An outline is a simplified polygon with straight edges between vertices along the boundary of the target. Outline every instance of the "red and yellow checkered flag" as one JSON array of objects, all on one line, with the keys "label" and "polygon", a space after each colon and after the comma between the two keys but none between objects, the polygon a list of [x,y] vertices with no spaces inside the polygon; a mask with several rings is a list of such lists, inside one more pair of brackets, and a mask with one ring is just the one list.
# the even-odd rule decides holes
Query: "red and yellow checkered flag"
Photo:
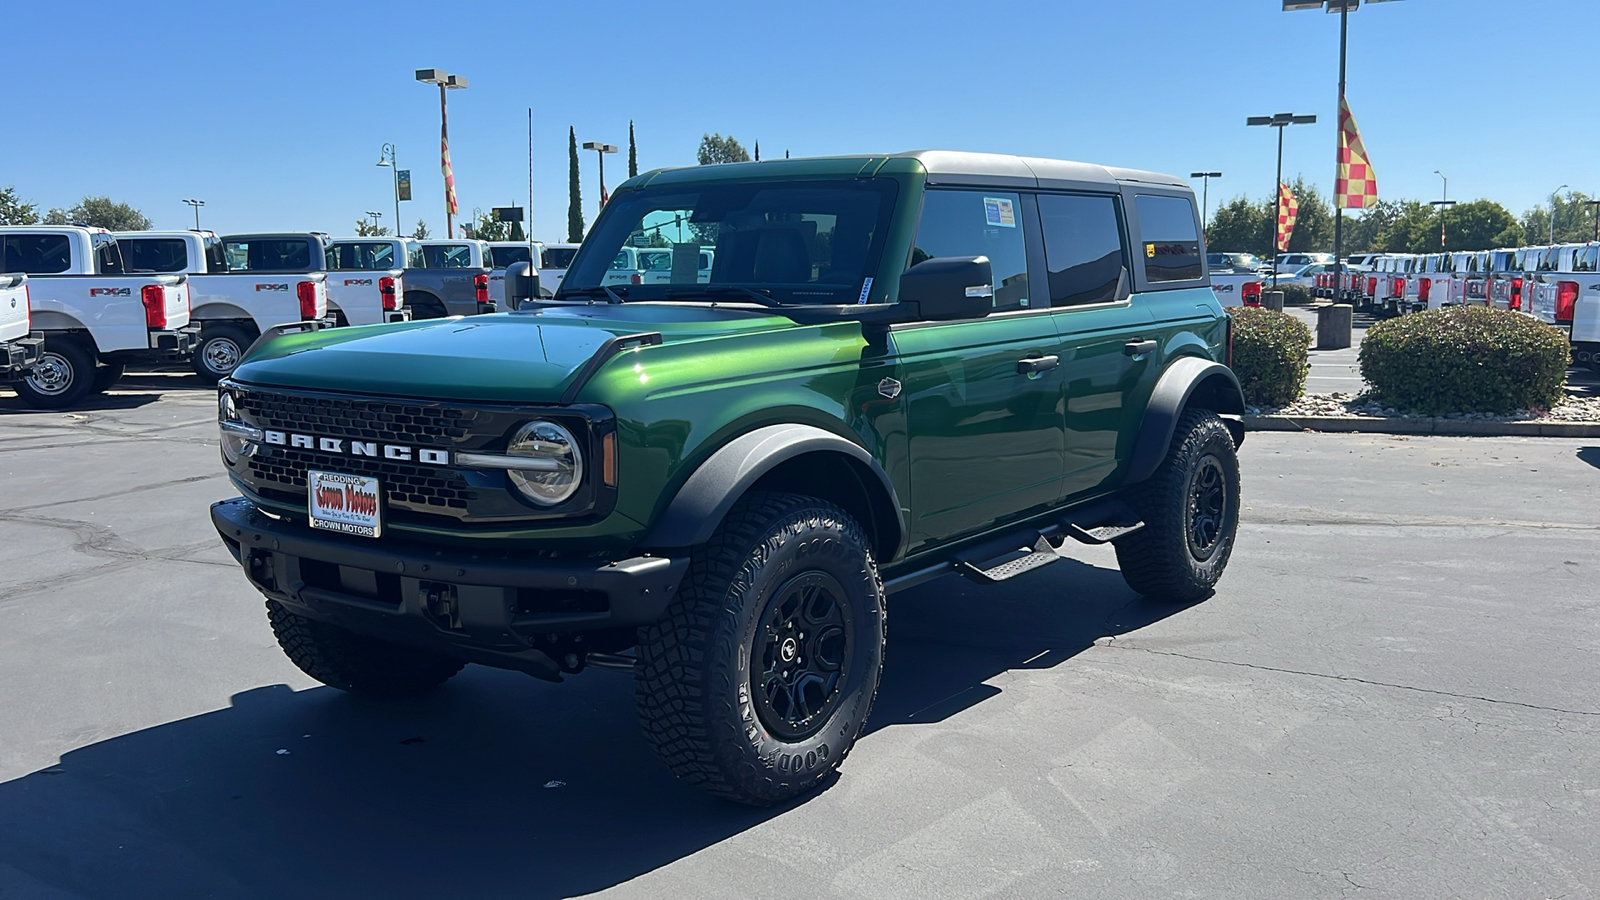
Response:
[{"label": "red and yellow checkered flag", "polygon": [[1281,183],[1280,187],[1278,220],[1277,225],[1277,250],[1282,253],[1287,251],[1297,217],[1298,207],[1297,201],[1287,183]]},{"label": "red and yellow checkered flag", "polygon": [[1346,101],[1341,96],[1338,159],[1338,165],[1335,189],[1335,200],[1337,207],[1348,209],[1368,208],[1374,205],[1377,199],[1377,188],[1374,174],[1355,121]]}]

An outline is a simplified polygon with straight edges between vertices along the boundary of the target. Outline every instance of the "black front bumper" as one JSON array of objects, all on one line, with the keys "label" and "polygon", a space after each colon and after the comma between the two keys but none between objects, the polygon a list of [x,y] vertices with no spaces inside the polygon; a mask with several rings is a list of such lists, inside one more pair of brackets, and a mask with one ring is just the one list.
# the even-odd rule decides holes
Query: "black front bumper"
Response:
[{"label": "black front bumper", "polygon": [[18,381],[26,377],[40,358],[44,338],[42,332],[31,332],[25,337],[7,342],[0,342],[0,382]]},{"label": "black front bumper", "polygon": [[253,585],[269,598],[302,615],[382,639],[417,646],[480,663],[553,677],[560,668],[541,648],[549,649],[551,637],[647,624],[660,618],[688,568],[688,559],[648,556],[609,561],[538,558],[536,553],[431,548],[321,532],[268,515],[243,497],[212,504],[211,521]]}]

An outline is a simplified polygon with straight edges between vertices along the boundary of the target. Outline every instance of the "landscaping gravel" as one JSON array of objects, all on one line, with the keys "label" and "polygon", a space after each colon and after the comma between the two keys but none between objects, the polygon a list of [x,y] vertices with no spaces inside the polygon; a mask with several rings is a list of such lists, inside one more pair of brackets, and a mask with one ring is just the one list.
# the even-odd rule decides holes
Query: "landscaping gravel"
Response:
[{"label": "landscaping gravel", "polygon": [[1382,404],[1365,393],[1355,394],[1334,392],[1327,394],[1307,394],[1292,404],[1279,408],[1246,407],[1246,413],[1252,415],[1278,415],[1292,417],[1378,418],[1438,418],[1506,422],[1557,422],[1600,423],[1600,396],[1569,396],[1551,410],[1524,410],[1508,415],[1481,413],[1453,413],[1436,417],[1419,414],[1410,414]]}]

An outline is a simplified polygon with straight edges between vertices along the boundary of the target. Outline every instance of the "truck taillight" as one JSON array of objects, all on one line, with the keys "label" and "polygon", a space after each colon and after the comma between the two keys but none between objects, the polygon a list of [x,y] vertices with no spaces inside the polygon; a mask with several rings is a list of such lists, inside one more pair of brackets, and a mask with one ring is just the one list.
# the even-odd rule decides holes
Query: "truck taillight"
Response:
[{"label": "truck taillight", "polygon": [[489,291],[490,277],[486,274],[479,274],[474,277],[474,284],[476,296],[476,302],[480,304],[487,304],[490,302]]},{"label": "truck taillight", "polygon": [[1424,277],[1419,280],[1419,299],[1424,302],[1428,302],[1432,281],[1428,278]]},{"label": "truck taillight", "polygon": [[378,284],[382,302],[382,308],[387,311],[398,310],[400,306],[396,286],[396,279],[391,276],[384,276],[379,278]]},{"label": "truck taillight", "polygon": [[1259,307],[1261,302],[1262,286],[1260,282],[1249,282],[1244,284],[1241,290],[1241,297],[1242,301],[1245,306]]},{"label": "truck taillight", "polygon": [[1569,325],[1573,323],[1575,307],[1579,292],[1579,286],[1576,282],[1566,281],[1559,281],[1557,285],[1555,312],[1555,323]]},{"label": "truck taillight", "polygon": [[300,308],[300,313],[302,320],[313,320],[318,318],[316,283],[312,281],[302,281],[297,284],[296,290]]},{"label": "truck taillight", "polygon": [[146,324],[150,328],[167,328],[167,320],[165,306],[165,294],[163,286],[158,284],[152,284],[141,287],[141,301],[145,311]]},{"label": "truck taillight", "polygon": [[642,275],[638,273],[633,273],[630,277],[631,284],[637,285],[642,284]]},{"label": "truck taillight", "polygon": [[1366,291],[1369,296],[1376,296],[1377,292],[1378,278],[1374,277],[1369,277],[1367,280],[1367,286]]},{"label": "truck taillight", "polygon": [[1511,285],[1511,296],[1509,304],[1509,308],[1513,310],[1521,310],[1521,298],[1523,287],[1523,277],[1512,278]]}]

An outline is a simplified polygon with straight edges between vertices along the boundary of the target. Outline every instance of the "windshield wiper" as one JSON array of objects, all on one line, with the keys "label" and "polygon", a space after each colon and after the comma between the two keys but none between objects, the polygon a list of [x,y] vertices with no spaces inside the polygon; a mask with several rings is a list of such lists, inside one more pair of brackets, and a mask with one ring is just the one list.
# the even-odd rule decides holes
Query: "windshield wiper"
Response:
[{"label": "windshield wiper", "polygon": [[[575,297],[595,299],[604,296],[609,304],[615,305],[625,303],[625,297],[609,286],[601,285],[595,287],[564,289],[560,291],[560,297],[554,299],[564,299],[568,297]],[[627,288],[623,288],[624,293]]]},{"label": "windshield wiper", "polygon": [[733,285],[715,285],[673,288],[669,288],[665,294],[666,299],[702,297],[714,300],[721,298],[735,297],[753,302],[771,308],[779,308],[787,305],[775,300],[768,289],[757,289]]}]

